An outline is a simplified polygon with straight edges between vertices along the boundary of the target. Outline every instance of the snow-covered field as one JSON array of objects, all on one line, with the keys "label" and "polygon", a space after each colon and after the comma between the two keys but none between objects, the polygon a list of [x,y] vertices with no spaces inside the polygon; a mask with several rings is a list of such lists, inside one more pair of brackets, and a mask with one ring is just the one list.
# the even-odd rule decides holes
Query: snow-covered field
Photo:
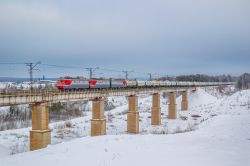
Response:
[{"label": "snow-covered field", "polygon": [[167,119],[167,99],[161,97],[162,125],[158,126],[151,126],[151,96],[139,96],[140,125],[140,134],[136,135],[126,134],[127,104],[125,97],[113,98],[109,98],[110,103],[111,101],[117,108],[105,112],[107,123],[107,135],[98,137],[89,137],[90,127],[91,112],[86,112],[86,116],[65,122],[51,123],[49,127],[53,129],[52,136],[52,145],[45,149],[31,152],[27,152],[29,148],[29,128],[10,130],[0,132],[0,166],[23,165],[53,165],[57,164],[64,165],[80,164],[89,165],[175,165],[185,164],[190,165],[249,165],[250,161],[250,111],[249,104],[250,90],[241,91],[229,96],[218,94],[213,90],[208,90],[198,89],[197,91],[189,94],[189,110],[184,112],[180,111],[180,107],[181,97],[177,98],[178,110],[178,117],[175,121]]},{"label": "snow-covered field", "polygon": [[[12,92],[10,91],[15,89],[18,90],[29,90],[31,85],[31,83],[29,82],[22,82],[18,83],[14,82],[0,82],[0,93],[1,91],[6,92]],[[39,82],[37,81],[32,84],[33,88],[38,89],[45,88],[47,85],[47,87],[51,87],[51,88],[55,86],[54,83],[54,81],[47,80],[43,80]]]}]

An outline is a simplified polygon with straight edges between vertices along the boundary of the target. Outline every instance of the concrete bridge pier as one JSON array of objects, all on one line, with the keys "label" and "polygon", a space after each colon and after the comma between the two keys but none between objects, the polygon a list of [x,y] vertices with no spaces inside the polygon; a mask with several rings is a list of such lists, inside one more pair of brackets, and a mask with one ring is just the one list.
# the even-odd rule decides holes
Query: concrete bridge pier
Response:
[{"label": "concrete bridge pier", "polygon": [[187,96],[188,92],[187,91],[183,91],[182,94],[182,99],[181,106],[181,110],[184,111],[188,110],[188,103]]},{"label": "concrete bridge pier", "polygon": [[129,108],[127,116],[127,129],[128,133],[139,133],[139,120],[138,103],[138,96],[129,96],[128,99],[128,104]]},{"label": "concrete bridge pier", "polygon": [[104,114],[104,99],[102,98],[97,98],[92,101],[92,111],[91,128],[91,136],[107,135],[106,134],[106,120]]},{"label": "concrete bridge pier", "polygon": [[161,115],[160,100],[160,94],[158,93],[156,93],[152,95],[152,104],[151,119],[151,124],[154,125],[160,125],[161,123]]},{"label": "concrete bridge pier", "polygon": [[51,130],[50,130],[48,125],[49,123],[49,115],[48,104],[46,103],[34,103],[36,104],[32,104],[32,129],[30,132],[30,149],[31,151],[47,147],[47,145],[51,143]]},{"label": "concrete bridge pier", "polygon": [[169,94],[169,98],[168,113],[168,119],[176,119],[177,117],[177,111],[176,96],[176,92],[170,92]]}]

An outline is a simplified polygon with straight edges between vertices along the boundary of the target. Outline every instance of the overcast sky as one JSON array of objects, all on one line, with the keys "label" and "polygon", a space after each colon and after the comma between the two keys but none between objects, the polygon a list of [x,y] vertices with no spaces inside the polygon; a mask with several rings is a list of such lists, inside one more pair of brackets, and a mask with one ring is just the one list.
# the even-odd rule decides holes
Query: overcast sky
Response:
[{"label": "overcast sky", "polygon": [[[104,68],[123,70],[127,69],[145,73],[149,72],[170,75],[200,73],[217,75],[222,73],[236,75],[246,72],[250,72],[250,0],[120,0],[76,0],[72,1],[64,0],[15,0],[0,0],[0,62],[32,62],[41,61],[46,64],[71,65],[86,67],[93,67],[98,66]],[[68,75],[82,75],[87,73],[83,70],[46,67],[40,66],[40,71],[36,71],[36,76],[45,75],[49,77]],[[0,65],[0,76],[28,76],[26,65]],[[101,74],[108,74],[103,71],[97,71]]]}]

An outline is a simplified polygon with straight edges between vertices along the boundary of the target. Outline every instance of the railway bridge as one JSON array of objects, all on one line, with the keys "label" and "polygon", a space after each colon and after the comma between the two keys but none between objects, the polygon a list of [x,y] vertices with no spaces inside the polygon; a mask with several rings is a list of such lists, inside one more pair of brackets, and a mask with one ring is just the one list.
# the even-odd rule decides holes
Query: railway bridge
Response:
[{"label": "railway bridge", "polygon": [[235,83],[213,83],[207,83],[201,85],[191,86],[188,84],[180,86],[181,85],[171,86],[158,86],[148,87],[148,86],[132,88],[116,88],[94,89],[90,89],[70,91],[51,90],[31,91],[18,91],[14,93],[0,93],[0,106],[5,106],[25,104],[32,104],[32,128],[30,132],[30,150],[34,150],[44,148],[51,143],[51,131],[49,127],[49,116],[48,103],[52,102],[56,102],[88,100],[92,100],[91,136],[106,135],[106,120],[104,114],[104,98],[112,96],[128,96],[127,128],[127,133],[139,133],[139,122],[138,99],[138,95],[143,94],[153,95],[152,96],[151,125],[161,125],[161,119],[160,94],[164,92],[168,94],[168,119],[176,119],[177,115],[176,93],[178,92],[182,95],[181,110],[185,112],[188,108],[188,91],[195,91],[197,87],[219,86],[231,85]]}]

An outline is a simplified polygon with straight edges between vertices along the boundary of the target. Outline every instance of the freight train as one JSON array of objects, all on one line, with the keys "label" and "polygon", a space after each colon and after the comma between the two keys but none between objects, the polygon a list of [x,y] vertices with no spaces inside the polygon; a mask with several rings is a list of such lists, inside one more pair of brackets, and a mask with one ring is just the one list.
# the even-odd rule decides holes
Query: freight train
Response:
[{"label": "freight train", "polygon": [[224,85],[228,85],[231,83],[221,83],[215,82],[217,83],[211,82],[190,82],[170,81],[159,81],[155,80],[151,81],[133,80],[117,79],[112,78],[108,79],[89,79],[91,80],[84,79],[68,78],[64,78],[66,79],[61,79],[57,80],[56,84],[56,88],[60,90],[74,90],[91,89],[95,89],[116,88],[128,88],[149,87],[165,87],[180,86],[178,87],[185,86],[205,86]]}]

